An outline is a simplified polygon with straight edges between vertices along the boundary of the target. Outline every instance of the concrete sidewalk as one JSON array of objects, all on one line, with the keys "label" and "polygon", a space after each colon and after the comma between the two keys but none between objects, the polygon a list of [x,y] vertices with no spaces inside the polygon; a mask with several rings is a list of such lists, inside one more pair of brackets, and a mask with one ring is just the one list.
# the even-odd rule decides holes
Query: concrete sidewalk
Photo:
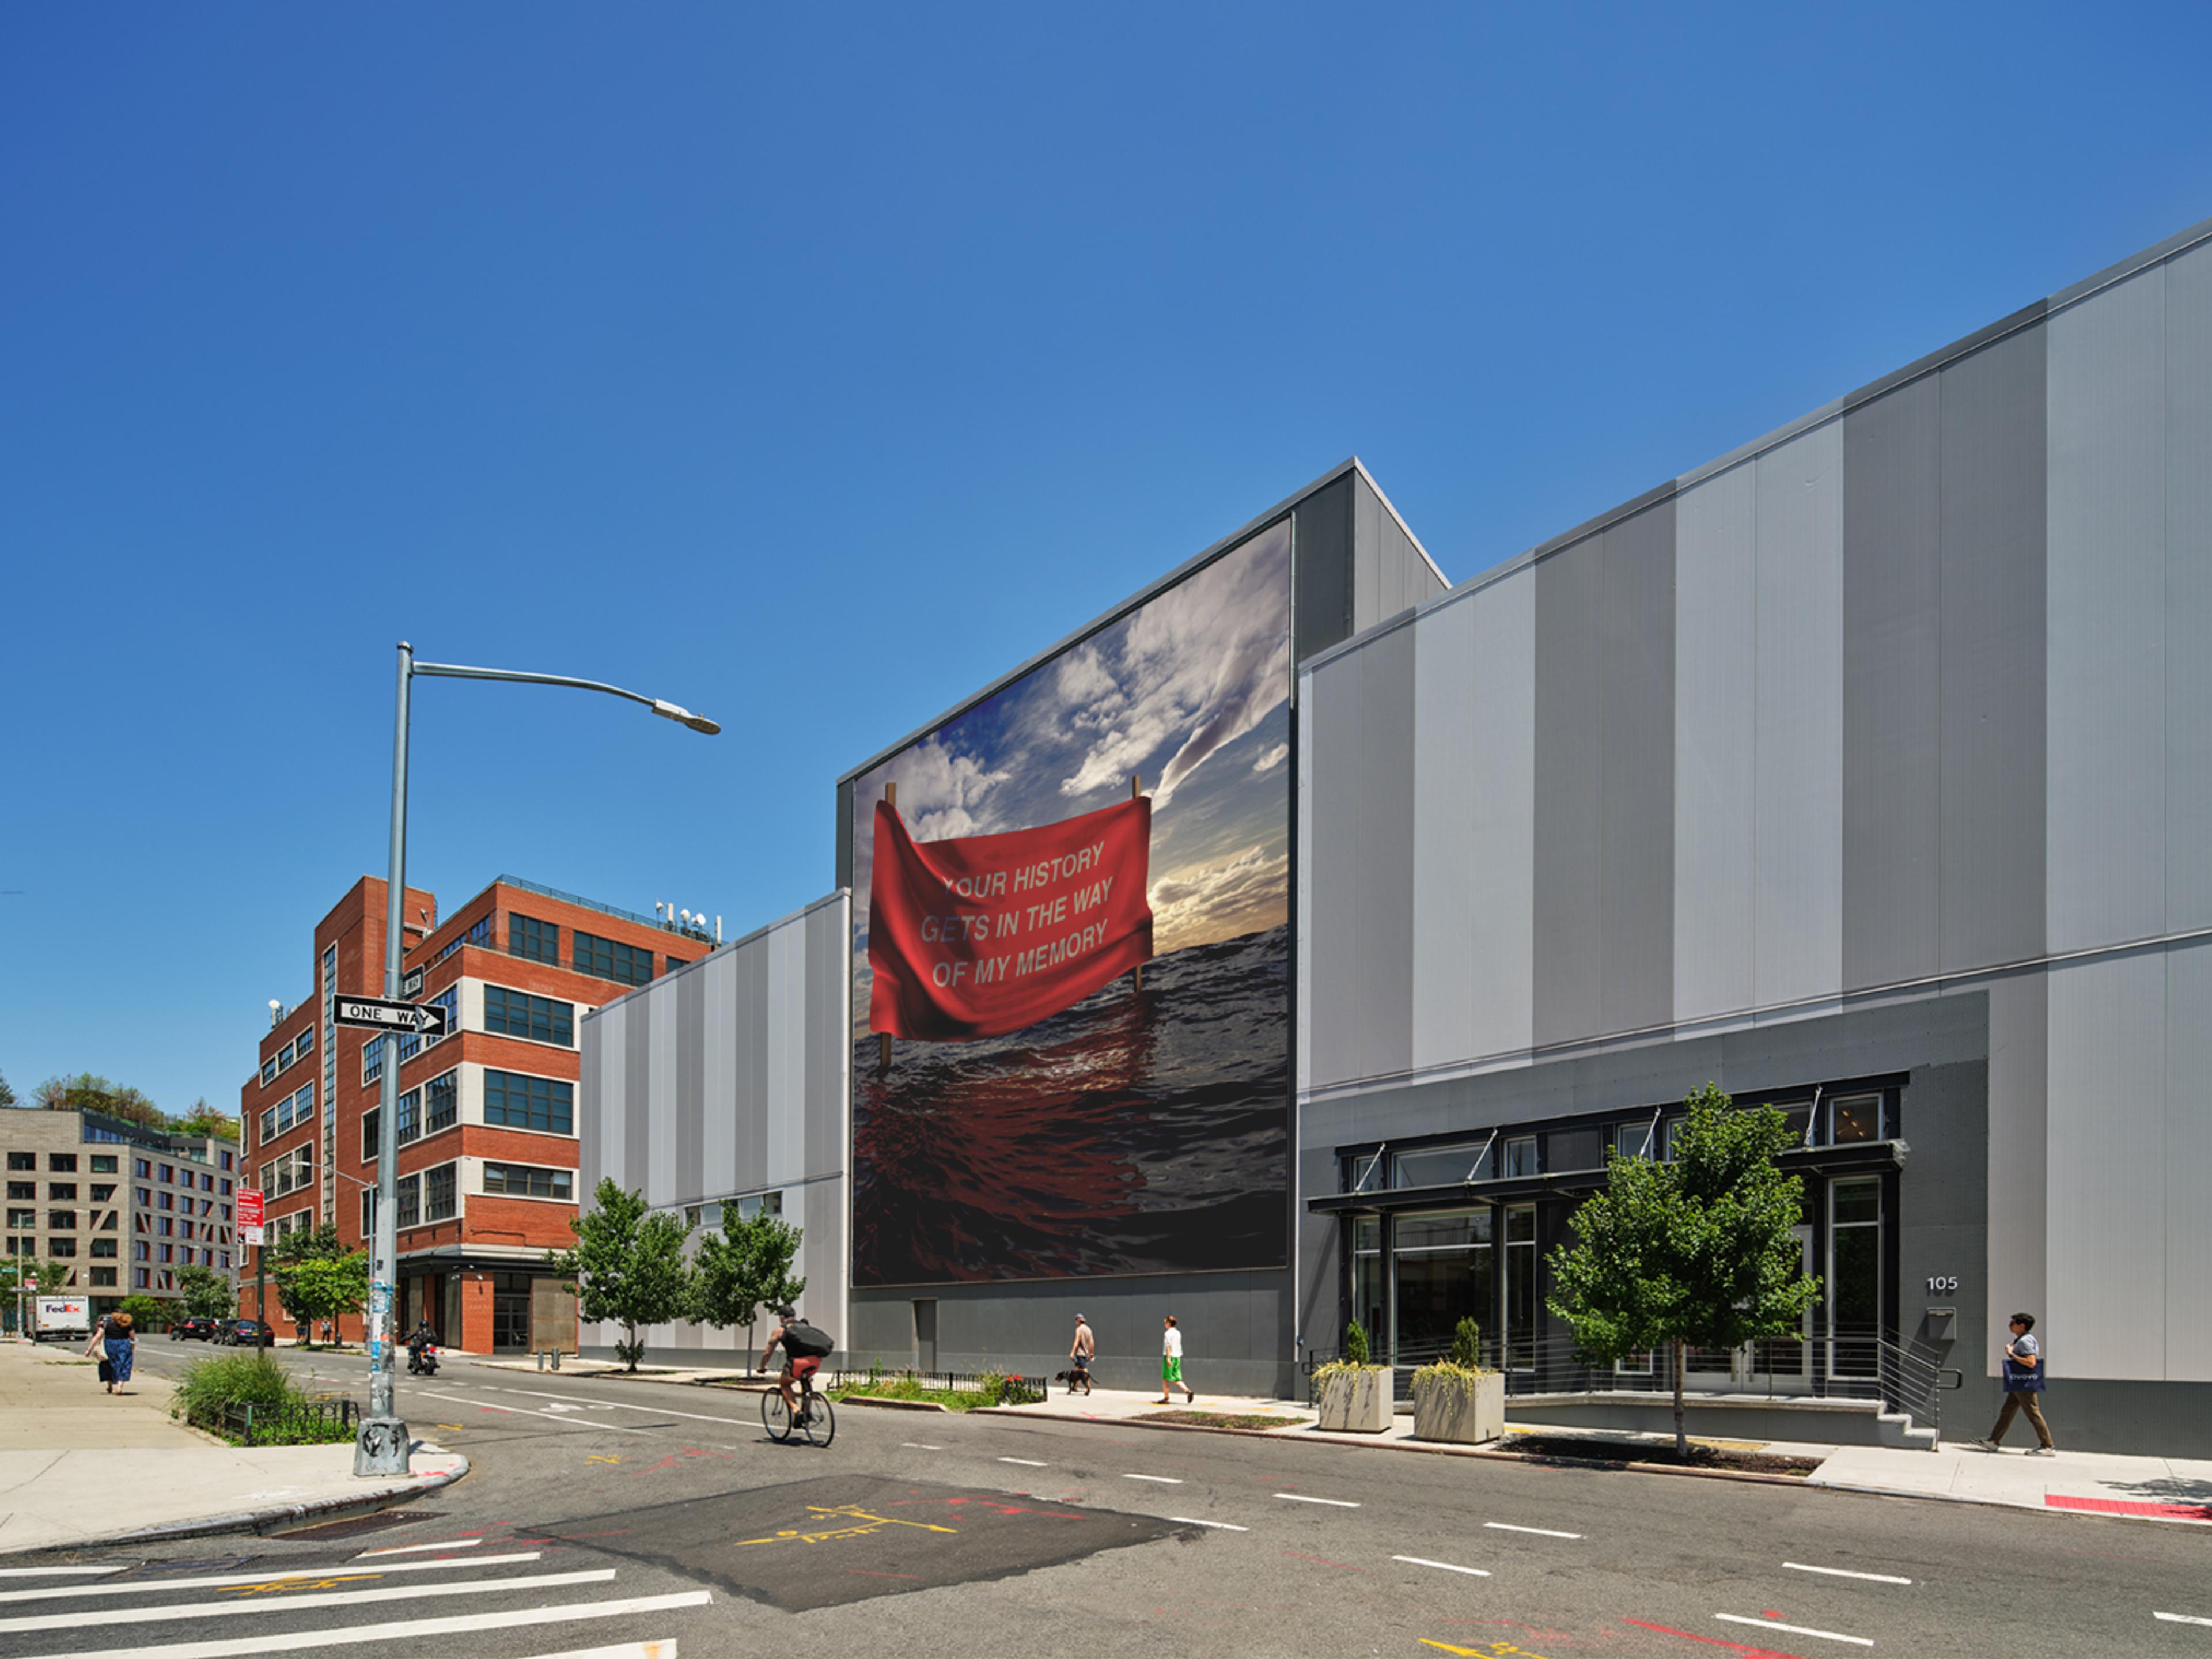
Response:
[{"label": "concrete sidewalk", "polygon": [[351,1445],[236,1449],[169,1418],[170,1385],[140,1370],[124,1393],[108,1395],[96,1381],[96,1367],[77,1348],[0,1341],[0,1553],[70,1547],[138,1537],[256,1530],[376,1507],[447,1486],[468,1470],[465,1456],[417,1444],[410,1477],[367,1480],[353,1477]]}]

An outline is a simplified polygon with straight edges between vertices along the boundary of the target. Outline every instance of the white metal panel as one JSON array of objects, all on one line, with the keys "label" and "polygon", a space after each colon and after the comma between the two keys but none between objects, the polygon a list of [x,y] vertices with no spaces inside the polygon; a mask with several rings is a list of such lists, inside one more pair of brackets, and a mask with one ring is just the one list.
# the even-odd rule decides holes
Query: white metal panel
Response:
[{"label": "white metal panel", "polygon": [[772,1184],[795,1180],[803,1176],[804,1078],[803,1074],[805,967],[803,927],[786,926],[772,929],[768,939],[768,1036],[765,1180]]},{"label": "white metal panel", "polygon": [[1358,745],[1360,726],[1360,652],[1352,651],[1329,661],[1308,677],[1301,723],[1311,734],[1301,783],[1308,800],[1303,853],[1310,876],[1303,888],[1310,906],[1310,925],[1301,942],[1300,977],[1311,987],[1304,1030],[1310,1048],[1309,1086],[1327,1087],[1357,1075],[1358,934],[1359,919],[1353,875],[1361,851],[1358,837]]},{"label": "white metal panel", "polygon": [[[597,1164],[589,1173],[593,1188],[600,1178],[611,1179],[626,1190],[630,1189],[630,1177],[625,1159],[626,1120],[623,1095],[626,1073],[627,1021],[623,1010],[599,1017],[594,1024],[600,1060],[595,1107],[596,1122],[583,1126],[586,1133],[595,1136]],[[473,1098],[480,1121],[482,1096],[480,1077],[472,1085]]]},{"label": "white metal panel", "polygon": [[1679,1023],[1748,1010],[1753,1000],[1753,818],[1755,734],[1757,469],[1748,462],[1692,487],[1677,497],[1674,845],[1674,1013]]},{"label": "white metal panel", "polygon": [[673,994],[657,994],[649,989],[637,994],[644,999],[648,1023],[651,1067],[647,1090],[649,1132],[646,1152],[647,1179],[644,1190],[647,1202],[663,1206],[672,1201],[676,1192],[677,1135],[675,1127],[679,1104],[677,1057],[680,1031],[680,1012],[678,999]]},{"label": "white metal panel", "polygon": [[2166,265],[2166,412],[2165,465],[2166,589],[2166,927],[2175,932],[2212,926],[2212,245],[2206,245]]},{"label": "white metal panel", "polygon": [[1525,1053],[1534,1042],[1533,979],[1535,756],[1534,583],[1533,568],[1526,568],[1478,592],[1466,605],[1474,613],[1474,732],[1470,774],[1476,784],[1468,858],[1474,938],[1469,1052],[1476,1057]]},{"label": "white metal panel", "polygon": [[717,951],[694,971],[704,976],[704,1031],[702,1060],[703,1159],[702,1189],[712,1195],[732,1191],[738,1184],[738,1132],[735,1097],[737,1017],[734,951]]},{"label": "white metal panel", "polygon": [[1754,834],[1754,991],[1759,1006],[1840,994],[1842,981],[1843,560],[1841,420],[1832,420],[1765,453],[1758,461]]},{"label": "white metal panel", "polygon": [[2049,755],[2046,802],[2049,947],[2060,951],[2151,936],[2164,931],[2166,868],[2165,492],[2164,270],[2156,266],[2053,317],[2049,324],[2047,702]]},{"label": "white metal panel", "polygon": [[2166,1305],[2161,1323],[2166,1343],[2165,1376],[2171,1381],[2212,1382],[2212,1208],[2204,1193],[2206,1173],[2212,1170],[2212,944],[2173,948],[2167,955],[2167,1037],[2166,1117],[2163,1170],[2166,1229]]},{"label": "white metal panel", "polygon": [[1475,594],[1432,611],[1416,623],[1414,775],[1412,1065],[1416,1071],[1471,1054],[1476,941],[1473,887],[1480,856],[1474,844],[1475,817],[1484,783],[1476,775],[1473,751],[1485,717],[1475,700]]},{"label": "white metal panel", "polygon": [[[1294,972],[1296,1007],[1295,1089],[1301,1093],[1313,1086],[1313,894],[1316,866],[1312,799],[1313,721],[1309,717],[1297,721],[1297,762],[1296,811],[1297,862],[1295,891]],[[1312,706],[1311,675],[1301,676],[1297,705],[1304,710]]]},{"label": "white metal panel", "polygon": [[2164,952],[2150,951],[2057,965],[2049,972],[2048,1310],[2040,1324],[2054,1377],[2163,1378],[2168,1297],[2166,1255],[2166,965]]}]

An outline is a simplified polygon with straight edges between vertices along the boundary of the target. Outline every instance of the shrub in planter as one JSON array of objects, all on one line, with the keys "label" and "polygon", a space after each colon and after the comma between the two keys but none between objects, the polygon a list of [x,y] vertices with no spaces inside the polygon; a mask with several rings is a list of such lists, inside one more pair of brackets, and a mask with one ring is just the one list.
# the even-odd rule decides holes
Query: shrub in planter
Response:
[{"label": "shrub in planter", "polygon": [[1415,1370],[1412,1380],[1416,1438],[1464,1443],[1478,1443],[1499,1437],[1504,1430],[1504,1374],[1483,1370],[1480,1364],[1480,1333],[1478,1322],[1469,1317],[1458,1322],[1449,1358]]},{"label": "shrub in planter", "polygon": [[1389,1426],[1393,1406],[1389,1370],[1369,1364],[1370,1348],[1365,1332],[1356,1321],[1347,1328],[1345,1359],[1320,1365],[1313,1373],[1313,1395],[1319,1414],[1319,1427],[1326,1431],[1380,1433]]}]

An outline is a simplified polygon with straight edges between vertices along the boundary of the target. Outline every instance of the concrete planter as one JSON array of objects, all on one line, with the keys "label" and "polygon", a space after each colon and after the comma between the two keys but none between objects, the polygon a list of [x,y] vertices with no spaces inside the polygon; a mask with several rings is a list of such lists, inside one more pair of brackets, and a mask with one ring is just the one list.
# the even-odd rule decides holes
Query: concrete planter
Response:
[{"label": "concrete planter", "polygon": [[1414,1437],[1419,1439],[1468,1444],[1480,1443],[1498,1438],[1504,1431],[1505,1391],[1504,1373],[1490,1370],[1476,1376],[1472,1389],[1463,1389],[1449,1381],[1416,1380],[1413,1389],[1415,1419]]},{"label": "concrete planter", "polygon": [[1387,1368],[1374,1367],[1335,1373],[1319,1379],[1316,1403],[1319,1416],[1318,1427],[1323,1431],[1382,1434],[1389,1425],[1393,1407],[1391,1374]]}]

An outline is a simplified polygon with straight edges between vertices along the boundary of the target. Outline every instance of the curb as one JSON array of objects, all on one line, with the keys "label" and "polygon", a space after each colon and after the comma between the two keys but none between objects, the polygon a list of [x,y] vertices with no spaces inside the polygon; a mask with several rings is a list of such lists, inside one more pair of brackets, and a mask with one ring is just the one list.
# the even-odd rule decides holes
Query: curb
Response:
[{"label": "curb", "polygon": [[325,1521],[375,1511],[415,1499],[453,1484],[469,1474],[472,1466],[465,1456],[457,1453],[460,1466],[452,1471],[412,1478],[405,1488],[316,1500],[197,1519],[87,1539],[38,1545],[18,1554],[54,1549],[108,1547],[161,1542],[231,1533],[264,1534],[271,1529],[309,1521]]},{"label": "curb", "polygon": [[[1802,1491],[1811,1487],[1810,1475],[1793,1476],[1746,1471],[1674,1468],[1601,1458],[1571,1458],[1447,1444],[1384,1440],[1364,1443],[1339,1439],[1305,1439],[1282,1431],[1155,1422],[1139,1418],[1097,1420],[1115,1426],[1136,1426],[1157,1431],[1207,1433],[1264,1439],[1277,1443],[1479,1459],[1544,1467],[1563,1467],[1778,1486]],[[1020,1407],[979,1407],[971,1415],[1024,1416]],[[1089,1424],[1092,1419],[1032,1415],[1029,1419]],[[1917,1496],[1912,1493],[1831,1486],[1819,1490],[1868,1490],[1882,1495]]]},{"label": "curb", "polygon": [[[839,1405],[861,1406],[879,1408],[949,1413],[951,1408],[939,1402],[903,1401],[867,1396],[848,1396],[835,1402]],[[964,1414],[973,1414],[977,1411],[986,1410],[997,1411],[996,1407],[977,1407]]]}]

